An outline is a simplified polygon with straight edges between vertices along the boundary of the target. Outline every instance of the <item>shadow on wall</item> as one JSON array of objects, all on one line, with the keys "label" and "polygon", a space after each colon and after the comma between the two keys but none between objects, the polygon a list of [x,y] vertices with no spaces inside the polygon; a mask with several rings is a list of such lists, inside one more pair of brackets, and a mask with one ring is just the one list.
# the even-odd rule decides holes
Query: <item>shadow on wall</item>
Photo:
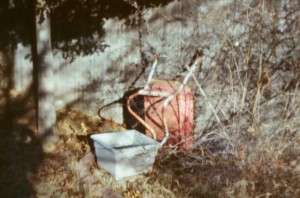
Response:
[{"label": "shadow on wall", "polygon": [[[36,121],[33,92],[33,85],[21,95],[14,95],[13,91],[13,62],[0,66],[1,72],[4,71],[3,76],[7,76],[6,84],[0,87],[0,153],[0,183],[1,187],[0,192],[0,197],[32,197],[35,193],[32,184],[32,180],[40,165],[43,159],[44,155],[41,142],[35,137],[35,125]],[[71,0],[62,1],[58,0],[48,1],[51,9],[51,20],[52,44],[53,48],[64,52],[64,58],[69,58],[73,59],[80,55],[86,55],[101,51],[108,47],[101,39],[105,33],[103,27],[103,19],[117,17],[121,19],[126,19],[127,23],[133,26],[136,24],[127,17],[136,12],[136,8],[132,5],[121,0],[91,1]],[[25,46],[29,46],[34,42],[35,32],[35,17],[34,0],[26,0],[22,1],[12,0],[1,0],[0,5],[0,50],[8,53],[9,59],[14,60],[13,53],[18,43],[22,43]],[[154,0],[150,1],[140,0],[137,2],[139,7],[150,7],[152,6],[165,5],[173,0]],[[31,54],[25,56],[30,59]],[[93,85],[85,87],[90,89]]]},{"label": "shadow on wall", "polygon": [[[74,59],[81,54],[86,55],[103,51],[108,47],[102,39],[105,33],[103,26],[105,18],[114,18],[125,19],[127,24],[134,26],[136,23],[135,19],[130,19],[129,16],[137,11],[136,7],[128,1],[118,0],[92,1],[70,0],[63,1],[59,0],[52,1],[46,1],[51,10],[51,30],[52,48],[60,50],[64,52],[64,58],[70,58]],[[13,0],[4,0],[0,2],[0,45],[7,47],[7,46],[11,46],[15,47],[17,43],[23,43],[24,46],[31,45],[32,43],[35,32],[34,23],[34,8],[35,0],[29,0],[21,1]],[[165,5],[174,0],[154,0],[148,1],[142,0],[138,0],[136,5],[140,8],[155,7],[153,6]],[[44,17],[40,16],[40,21],[42,21]]]},{"label": "shadow on wall", "polygon": [[[132,14],[137,13],[137,8],[130,1],[116,0],[92,1],[70,0],[60,1],[62,0],[54,0],[52,1],[46,1],[51,9],[51,41],[54,54],[59,52],[63,52],[63,57],[72,61],[79,57],[103,52],[108,46],[105,42],[104,35],[108,33],[104,31],[104,19],[111,18],[118,18],[126,21],[130,28],[138,25],[138,17],[128,17]],[[34,6],[35,0],[29,0],[19,1],[13,0],[4,0],[0,2],[0,45],[5,49],[11,48],[12,53],[16,48],[17,44],[21,43],[25,48],[35,43],[34,38],[36,33],[34,24],[35,14]],[[159,6],[164,6],[174,0],[137,0],[137,5],[140,9]],[[120,83],[127,82],[128,76],[123,71],[118,77],[121,75]],[[31,52],[25,52],[24,57],[31,60]],[[20,63],[20,72],[28,68],[21,68],[23,63]],[[86,85],[82,88],[93,88],[95,87]],[[44,17],[40,17],[41,22]],[[98,81],[98,79],[93,79],[93,81]]]},{"label": "shadow on wall", "polygon": [[63,57],[73,60],[79,55],[87,55],[102,52],[109,46],[103,38],[106,33],[104,27],[104,19],[113,18],[124,19],[127,25],[132,27],[140,25],[137,17],[128,17],[137,12],[137,6],[141,11],[141,9],[158,6],[163,6],[175,0],[137,0],[136,5],[130,0],[115,0],[95,1],[67,0],[62,3],[58,3],[58,1],[50,1],[51,15],[52,41],[54,48],[63,52]]}]

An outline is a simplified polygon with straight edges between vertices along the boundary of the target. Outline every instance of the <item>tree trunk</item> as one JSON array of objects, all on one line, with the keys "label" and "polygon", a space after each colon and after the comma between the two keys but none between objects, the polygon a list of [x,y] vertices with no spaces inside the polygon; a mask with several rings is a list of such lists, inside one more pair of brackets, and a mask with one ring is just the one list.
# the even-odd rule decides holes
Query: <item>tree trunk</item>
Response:
[{"label": "tree trunk", "polygon": [[43,8],[35,10],[39,10],[36,16],[36,66],[36,78],[37,84],[36,88],[37,94],[37,116],[38,132],[38,136],[42,141],[46,141],[52,140],[56,138],[55,128],[54,128],[56,120],[56,114],[55,110],[53,92],[54,92],[53,69],[53,57],[51,45],[50,10],[44,5]]}]

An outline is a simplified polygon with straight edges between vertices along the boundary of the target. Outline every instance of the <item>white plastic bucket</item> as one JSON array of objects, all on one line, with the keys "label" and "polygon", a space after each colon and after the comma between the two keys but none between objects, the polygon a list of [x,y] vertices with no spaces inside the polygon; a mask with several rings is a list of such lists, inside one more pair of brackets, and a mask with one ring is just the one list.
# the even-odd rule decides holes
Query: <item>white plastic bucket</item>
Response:
[{"label": "white plastic bucket", "polygon": [[152,167],[159,148],[160,148],[160,143],[139,132],[135,130],[129,130],[122,132],[113,132],[98,134],[94,134],[90,136],[94,141],[95,151],[97,159],[97,164],[102,168],[109,172],[117,181],[125,177],[139,174],[148,172],[152,170]]}]

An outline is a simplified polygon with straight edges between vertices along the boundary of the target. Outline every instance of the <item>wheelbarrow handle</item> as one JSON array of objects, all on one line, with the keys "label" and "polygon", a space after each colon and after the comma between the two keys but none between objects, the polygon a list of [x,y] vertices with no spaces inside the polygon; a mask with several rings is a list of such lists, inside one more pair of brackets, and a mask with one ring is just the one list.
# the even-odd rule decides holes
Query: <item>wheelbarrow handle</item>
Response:
[{"label": "wheelbarrow handle", "polygon": [[157,65],[158,59],[156,54],[153,55],[154,60],[150,73],[147,79],[147,81],[144,87],[144,90],[147,90],[149,87],[149,85],[152,79]]}]

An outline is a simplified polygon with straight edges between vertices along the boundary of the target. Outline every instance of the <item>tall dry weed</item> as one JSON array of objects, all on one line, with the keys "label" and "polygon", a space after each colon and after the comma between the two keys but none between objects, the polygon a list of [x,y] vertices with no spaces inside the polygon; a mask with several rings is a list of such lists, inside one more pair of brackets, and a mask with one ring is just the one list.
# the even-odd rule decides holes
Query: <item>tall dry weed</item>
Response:
[{"label": "tall dry weed", "polygon": [[[247,1],[241,2],[235,1],[218,9],[219,16],[213,12],[205,16],[212,30],[210,38],[214,36],[213,40],[206,39],[204,44],[198,41],[199,48],[206,48],[211,66],[203,66],[191,84],[196,90],[197,117],[195,121],[200,125],[195,132],[197,137],[193,151],[189,153],[173,151],[167,151],[160,156],[160,161],[157,165],[161,171],[173,177],[172,187],[184,197],[212,196],[220,197],[296,197],[300,195],[300,92],[299,88],[300,66],[299,62],[300,58],[300,5],[298,1],[263,1]],[[197,44],[197,36],[189,38]]]}]

